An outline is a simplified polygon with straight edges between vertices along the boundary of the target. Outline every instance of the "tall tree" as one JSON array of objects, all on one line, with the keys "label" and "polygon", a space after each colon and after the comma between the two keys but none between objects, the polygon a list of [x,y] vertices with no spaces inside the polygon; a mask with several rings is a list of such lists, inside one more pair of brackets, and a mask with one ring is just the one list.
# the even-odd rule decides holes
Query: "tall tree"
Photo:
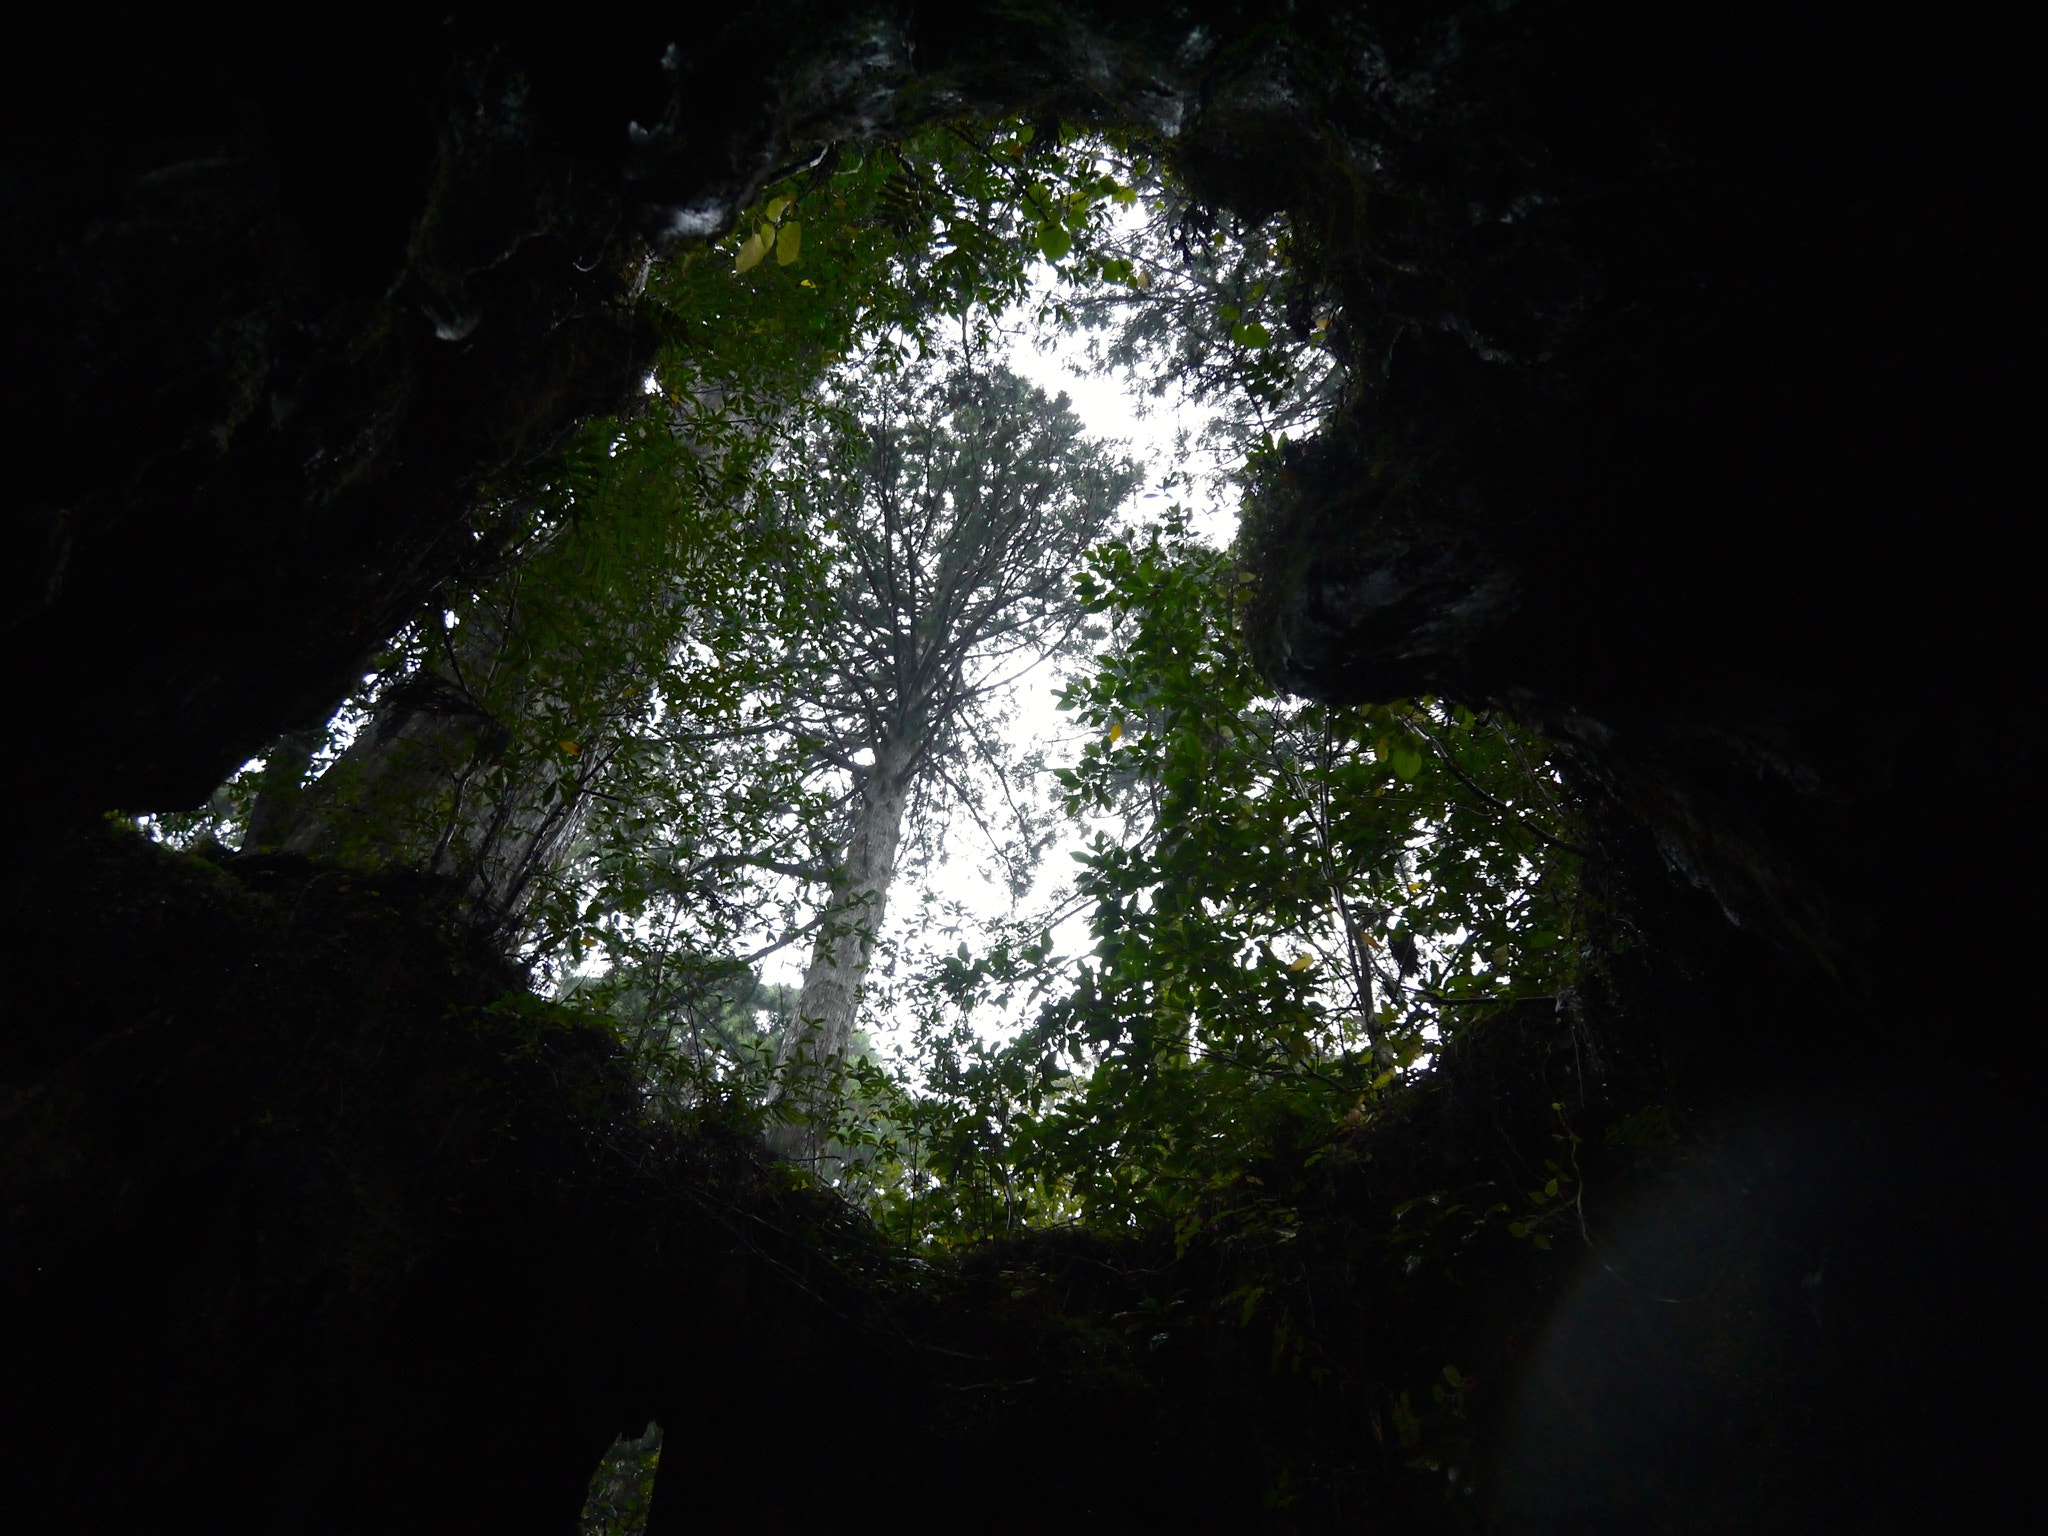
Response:
[{"label": "tall tree", "polygon": [[836,609],[817,637],[817,697],[839,723],[839,742],[855,779],[840,867],[801,993],[796,1057],[822,1068],[847,1049],[863,980],[919,795],[944,780],[947,759],[963,747],[991,748],[985,710],[1025,667],[1071,638],[1082,616],[1073,585],[1085,550],[1101,536],[1140,478],[1134,465],[1087,436],[1064,396],[1055,399],[1003,368],[962,351],[902,372],[853,376],[838,427],[814,443],[787,490],[793,513],[818,529],[841,572]]},{"label": "tall tree", "polygon": [[[932,129],[864,152],[844,151],[772,188],[718,251],[692,252],[649,271],[645,300],[669,338],[638,416],[593,427],[578,450],[515,491],[526,513],[490,525],[527,528],[508,570],[479,587],[446,590],[401,641],[376,684],[353,708],[361,727],[349,743],[317,731],[281,740],[262,768],[223,790],[207,830],[239,835],[244,846],[427,868],[462,886],[475,912],[536,942],[592,940],[590,913],[622,919],[605,939],[615,955],[645,911],[647,831],[698,818],[678,813],[673,784],[697,784],[735,736],[758,745],[765,733],[749,709],[789,694],[776,674],[806,675],[781,646],[789,615],[816,612],[802,586],[824,565],[805,550],[764,550],[753,503],[765,460],[822,438],[811,415],[821,380],[844,353],[920,351],[936,327],[1018,303],[1036,253],[1079,251],[1115,185],[1088,149],[1018,124]],[[683,856],[657,835],[656,861],[696,871],[713,852]],[[703,890],[690,880],[661,899],[702,905]],[[808,531],[789,522],[768,533],[806,542]],[[595,849],[602,874],[568,867]],[[771,859],[810,873],[814,860]]]}]

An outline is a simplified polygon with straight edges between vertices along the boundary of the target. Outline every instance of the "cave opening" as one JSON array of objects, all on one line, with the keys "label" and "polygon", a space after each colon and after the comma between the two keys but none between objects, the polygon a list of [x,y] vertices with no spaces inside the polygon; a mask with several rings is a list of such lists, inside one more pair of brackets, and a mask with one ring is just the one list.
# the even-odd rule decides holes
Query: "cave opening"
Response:
[{"label": "cave opening", "polygon": [[0,1499],[78,1530],[1307,1529],[1546,1531],[1996,1527],[2023,1493],[2036,1390],[2021,1387],[2039,1150],[2026,1134],[2032,1007],[2009,979],[2039,920],[2039,618],[2029,590],[2022,102],[2005,51],[1960,24],[1567,5],[1239,10],[1057,5],[936,14],[746,5],[700,31],[640,23],[575,38],[468,17],[305,49],[271,32],[142,22],[107,48],[55,33],[8,63],[5,348],[14,465],[4,636],[20,847],[0,888],[0,1174],[12,1329],[0,1360]]}]

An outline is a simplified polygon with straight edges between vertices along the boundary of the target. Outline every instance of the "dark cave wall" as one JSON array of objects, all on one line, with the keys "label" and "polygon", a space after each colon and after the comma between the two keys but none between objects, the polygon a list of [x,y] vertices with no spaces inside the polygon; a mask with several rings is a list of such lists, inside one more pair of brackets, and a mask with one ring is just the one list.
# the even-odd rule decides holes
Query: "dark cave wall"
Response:
[{"label": "dark cave wall", "polygon": [[4,180],[6,403],[9,463],[5,702],[21,747],[9,780],[53,814],[197,803],[230,763],[261,749],[283,728],[324,718],[367,654],[473,554],[470,516],[479,497],[516,494],[516,481],[585,416],[614,408],[638,378],[652,342],[630,309],[616,202],[581,186],[573,160],[541,129],[512,70],[453,50],[430,28],[395,34],[337,25],[323,48],[290,36],[161,19],[10,51]]},{"label": "dark cave wall", "polygon": [[[877,1379],[913,1408],[924,1388],[805,1256],[863,1251],[735,1145],[718,1154],[638,1141],[617,1062],[594,1040],[487,1010],[517,983],[390,892],[277,862],[212,873],[125,845],[59,839],[97,812],[195,803],[238,761],[329,710],[375,644],[490,544],[491,513],[582,419],[628,400],[652,342],[631,298],[647,250],[718,226],[764,177],[836,138],[962,109],[1032,111],[1155,128],[1199,194],[1249,214],[1287,210],[1352,372],[1346,411],[1257,488],[1244,553],[1259,579],[1253,634],[1276,681],[1331,698],[1434,693],[1504,707],[1548,732],[1603,815],[1612,985],[1514,1050],[1447,1065],[1419,1164],[1327,1195],[1342,1221],[1421,1181],[1509,1177],[1546,1147],[1549,1095],[1583,1088],[1588,1128],[1664,1110],[1691,1164],[1603,1170],[1607,1248],[1577,1259],[1490,1258],[1464,1293],[1388,1299],[1374,1371],[1426,1382],[1425,1343],[1485,1364],[1473,1416],[1503,1526],[1513,1530],[1711,1528],[1718,1519],[1908,1528],[2017,1487],[2034,1405],[1998,1359],[2023,1356],[2040,1150],[2027,1143],[2038,1009],[2010,977],[2039,929],[2041,735],[2028,438],[2038,314],[2027,276],[2033,95],[2013,76],[2027,53],[1986,14],[1541,4],[1472,8],[918,11],[752,6],[690,35],[664,72],[665,25],[525,33],[466,20],[396,33],[335,22],[315,50],[287,36],[150,23],[9,51],[0,222],[8,489],[0,673],[13,803],[34,808],[28,854],[7,873],[7,1284],[26,1329],[9,1339],[6,1476],[14,1504],[81,1527],[558,1529],[603,1441],[660,1414],[711,1428]],[[1058,1513],[1141,1524],[1173,1454],[1111,1452],[1124,1412],[1154,1449],[1188,1430],[1123,1361],[1129,1394],[994,1393],[979,1454],[1079,1467]],[[762,1512],[716,1459],[773,1483],[772,1450],[735,1440],[664,1470],[665,1503],[805,1529],[859,1470],[827,1459]],[[1221,1421],[1266,1390],[1239,1348],[1160,1357],[1183,1407]],[[1066,1359],[1029,1328],[999,1348],[977,1331],[1010,1304],[999,1277],[935,1332],[1016,1364]],[[708,1194],[798,1232],[770,1263],[704,1214]],[[1345,1519],[1422,1527],[1450,1518],[1435,1486]],[[1657,1287],[1713,1279],[1720,1249],[1742,1256],[1714,1301],[1673,1309]],[[1238,1485],[1193,1510],[1267,1509]],[[792,1299],[788,1265],[833,1305]]]},{"label": "dark cave wall", "polygon": [[[1338,93],[1279,173],[1264,145],[1209,170],[1227,195],[1288,206],[1338,305],[1356,393],[1344,418],[1291,452],[1252,500],[1245,553],[1260,577],[1252,634],[1274,679],[1319,696],[1357,699],[1431,693],[1502,707],[1545,730],[1576,762],[1587,789],[1616,796],[1736,918],[1850,982],[1883,968],[1903,938],[1881,893],[1996,883],[2044,847],[2028,786],[2042,770],[2041,722],[2012,702],[2032,690],[2041,651],[2029,523],[2039,478],[2024,448],[2038,327],[2023,265],[2035,199],[2015,188],[2013,144],[2027,139],[2033,111],[1982,25],[1902,9],[1853,21],[1829,9],[1672,8],[1626,16],[1595,7],[1516,6],[1463,28],[1461,45],[1410,103],[1370,111]],[[1989,960],[2018,932],[1980,912],[1945,939]]]}]

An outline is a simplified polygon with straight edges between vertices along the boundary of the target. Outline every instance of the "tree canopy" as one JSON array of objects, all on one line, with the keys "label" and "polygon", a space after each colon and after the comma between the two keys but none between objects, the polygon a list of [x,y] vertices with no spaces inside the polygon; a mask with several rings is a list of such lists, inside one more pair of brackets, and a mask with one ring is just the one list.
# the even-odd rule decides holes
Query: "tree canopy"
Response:
[{"label": "tree canopy", "polygon": [[[564,994],[613,1017],[679,1103],[718,1088],[790,1114],[777,1074],[834,1062],[846,1185],[918,1242],[972,1238],[1038,1220],[1165,1221],[1273,1138],[1337,1137],[1430,1061],[1448,1035],[1491,1011],[1568,994],[1574,938],[1572,810],[1539,744],[1506,720],[1414,699],[1343,709],[1278,698],[1242,648],[1235,559],[1193,537],[1184,518],[1113,527],[1138,471],[1088,441],[1072,412],[1006,371],[991,348],[1019,322],[1081,329],[1141,394],[1177,390],[1219,405],[1223,445],[1255,477],[1342,386],[1317,297],[1295,277],[1286,228],[1219,224],[1125,143],[1009,126],[952,125],[827,161],[768,194],[726,241],[649,271],[647,299],[673,339],[634,417],[596,424],[560,464],[500,494],[522,510],[491,582],[446,594],[407,631],[323,744],[282,743],[189,828],[347,860],[408,863],[450,877]],[[887,1003],[916,1046],[890,1070],[856,1047],[856,1002],[908,825],[947,797],[980,817],[993,790],[1012,813],[983,823],[1021,894],[1045,837],[1024,801],[1080,829],[1077,876],[1052,901],[894,980]],[[1071,669],[1061,707],[1087,744],[1055,777],[1023,785],[999,713],[1010,675],[1049,659]],[[803,989],[763,988],[762,962],[810,950]],[[1058,952],[1084,913],[1093,949]]]},{"label": "tree canopy", "polygon": [[[1017,125],[944,128],[827,160],[772,190],[725,240],[649,270],[645,299],[671,339],[634,414],[593,424],[570,454],[497,492],[489,579],[438,594],[323,737],[284,741],[172,834],[432,873],[561,1000],[598,1018],[635,1052],[650,1100],[677,1114],[736,1113],[857,1204],[906,1255],[967,1251],[986,1240],[1059,1227],[1287,1242],[1301,1219],[1286,1187],[1399,1106],[1454,1039],[1520,1007],[1569,1008],[1580,954],[1576,811],[1541,743],[1506,718],[1419,698],[1340,708],[1282,697],[1262,678],[1241,637],[1245,577],[1233,553],[1198,539],[1180,507],[1137,520],[1128,501],[1143,472],[1001,361],[1005,334],[1034,325],[1079,329],[1140,394],[1179,391],[1216,407],[1211,443],[1243,483],[1282,472],[1281,444],[1342,391],[1318,298],[1294,273],[1286,228],[1217,224],[1127,145]],[[977,823],[1020,906],[953,945],[893,949],[887,985],[863,988],[908,846],[930,858],[954,811]],[[1035,667],[1059,669],[1071,754],[1007,739],[1008,686]],[[1465,1232],[1494,1228],[1543,1246],[1560,1205],[1492,1197],[1449,1201]],[[641,1509],[657,1434],[608,1462],[592,1511]],[[1048,893],[1036,862],[1063,835],[1077,863]],[[1278,1272],[1236,1294],[1248,1322]],[[810,957],[800,986],[767,970]]]}]

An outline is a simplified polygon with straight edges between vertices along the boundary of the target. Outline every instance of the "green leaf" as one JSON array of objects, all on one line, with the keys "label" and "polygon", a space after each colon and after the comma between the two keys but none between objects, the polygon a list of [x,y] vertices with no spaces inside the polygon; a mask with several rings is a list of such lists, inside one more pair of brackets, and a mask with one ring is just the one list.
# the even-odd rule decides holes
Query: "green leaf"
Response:
[{"label": "green leaf", "polygon": [[778,264],[787,266],[800,260],[801,225],[793,220],[780,228],[775,241],[775,253]]},{"label": "green leaf", "polygon": [[1394,1401],[1391,1414],[1394,1424],[1398,1442],[1403,1449],[1415,1449],[1421,1442],[1421,1426],[1412,1408],[1409,1394],[1403,1391]]},{"label": "green leaf", "polygon": [[1064,225],[1056,221],[1047,221],[1040,226],[1037,245],[1047,259],[1055,262],[1064,258],[1071,251],[1072,242],[1071,235]]}]

